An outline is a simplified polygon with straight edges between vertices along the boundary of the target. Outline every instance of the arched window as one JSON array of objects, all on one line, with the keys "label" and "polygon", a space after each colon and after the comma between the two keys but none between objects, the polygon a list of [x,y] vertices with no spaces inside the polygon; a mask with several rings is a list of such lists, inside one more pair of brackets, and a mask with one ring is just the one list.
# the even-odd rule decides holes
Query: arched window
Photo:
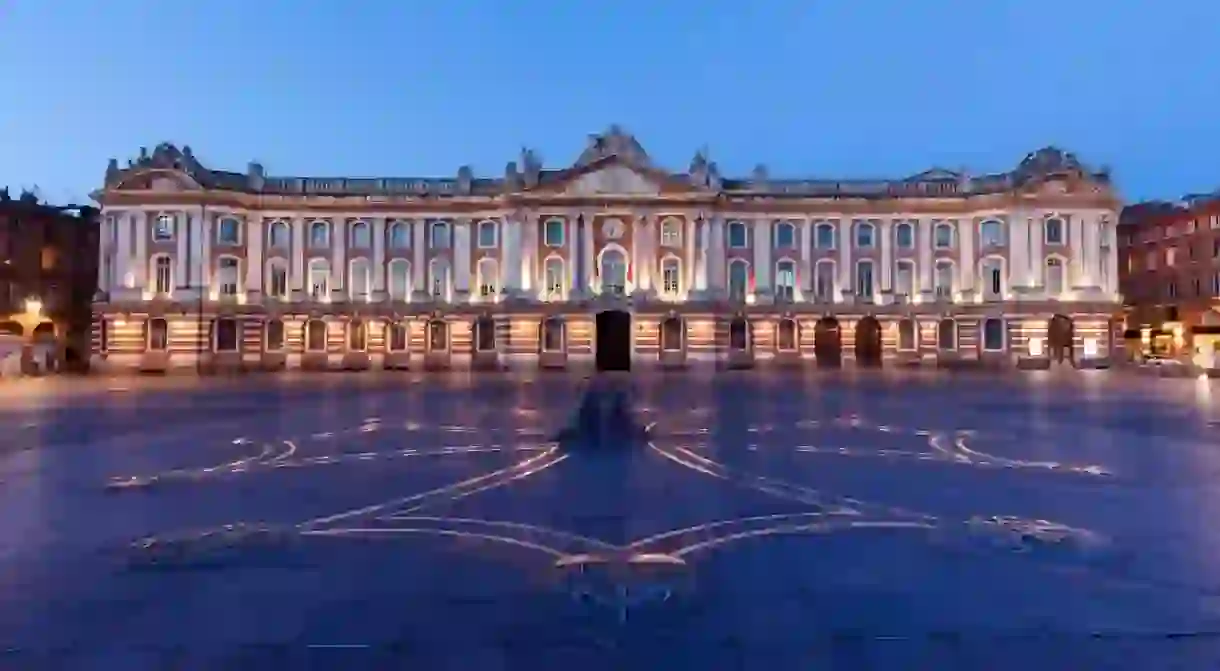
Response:
[{"label": "arched window", "polygon": [[775,276],[775,287],[774,296],[775,300],[783,302],[791,302],[795,300],[795,290],[797,283],[797,267],[795,261],[788,259],[782,259],[776,263]]},{"label": "arched window", "polygon": [[226,245],[237,245],[240,241],[240,234],[241,224],[239,220],[232,217],[222,217],[219,221],[217,227],[217,240],[219,244]]},{"label": "arched window", "polygon": [[985,249],[992,247],[1002,247],[1004,244],[1004,231],[1002,222],[995,220],[987,220],[980,223],[980,248]]},{"label": "arched window", "polygon": [[1044,225],[1044,243],[1050,245],[1061,245],[1065,243],[1065,227],[1063,219],[1056,217],[1052,217],[1045,220]]},{"label": "arched window", "polygon": [[616,295],[622,295],[626,293],[627,275],[627,263],[625,255],[617,249],[607,248],[602,251],[600,263],[601,281],[601,292]]},{"label": "arched window", "polygon": [[329,222],[321,220],[311,222],[309,244],[311,248],[318,249],[324,249],[329,247]]},{"label": "arched window", "polygon": [[396,221],[390,225],[389,237],[390,247],[399,250],[411,248],[411,232],[409,223],[400,221]]},{"label": "arched window", "polygon": [[735,318],[730,322],[729,329],[729,341],[730,349],[734,351],[745,351],[749,349],[750,343],[750,324],[745,318],[740,316]]},{"label": "arched window", "polygon": [[835,262],[828,260],[819,260],[815,266],[814,281],[814,291],[815,299],[819,302],[825,303],[834,301],[834,297],[836,280],[836,271]]},{"label": "arched window", "polygon": [[440,319],[433,319],[428,324],[428,350],[432,352],[447,352],[449,349],[449,327],[448,323]]},{"label": "arched window", "polygon": [[368,260],[364,258],[356,258],[351,261],[349,265],[349,287],[350,297],[355,300],[367,300],[370,295],[370,265]]},{"label": "arched window", "polygon": [[1002,319],[994,318],[989,318],[983,321],[983,349],[986,351],[1001,351],[1005,349],[1006,343],[1005,324]]},{"label": "arched window", "polygon": [[936,225],[934,232],[934,247],[941,250],[952,249],[954,245],[954,230],[951,224],[942,222]]},{"label": "arched window", "polygon": [[562,352],[565,348],[565,324],[560,318],[547,318],[542,325],[542,352]]},{"label": "arched window", "polygon": [[239,269],[240,265],[239,261],[236,257],[228,256],[220,256],[217,261],[217,269],[216,284],[220,295],[230,297],[236,296],[239,291],[239,286],[240,276]]},{"label": "arched window", "polygon": [[146,335],[146,348],[148,351],[159,352],[167,351],[169,342],[169,333],[168,324],[166,320],[162,318],[152,318],[147,321],[145,325]]},{"label": "arched window", "polygon": [[684,327],[681,318],[675,316],[671,316],[666,318],[661,322],[660,331],[661,350],[667,352],[676,352],[682,350],[684,343]]},{"label": "arched window", "polygon": [[283,251],[290,247],[290,230],[287,224],[281,221],[275,221],[270,224],[268,236],[269,247]]},{"label": "arched window", "polygon": [[898,249],[913,249],[915,246],[915,241],[914,226],[908,222],[900,222],[895,228],[895,244]]},{"label": "arched window", "polygon": [[173,281],[173,261],[168,255],[160,254],[153,257],[151,274],[152,280],[152,288],[154,293],[159,296],[167,296],[172,293]]},{"label": "arched window", "polygon": [[397,321],[388,321],[386,324],[386,347],[391,352],[403,352],[408,350],[408,331],[407,327],[404,323]]},{"label": "arched window", "polygon": [[288,298],[288,283],[289,265],[287,260],[280,258],[271,258],[267,262],[266,293],[268,297],[280,299]]},{"label": "arched window", "polygon": [[934,280],[934,292],[937,299],[948,299],[952,298],[955,284],[955,271],[954,264],[950,261],[944,260],[936,261]]},{"label": "arched window", "polygon": [[745,223],[740,221],[729,221],[727,228],[728,246],[731,248],[744,248],[748,246],[748,235]]},{"label": "arched window", "polygon": [[282,320],[276,319],[272,319],[265,322],[264,329],[264,349],[268,352],[278,352],[284,350],[285,346],[285,326]]},{"label": "arched window", "polygon": [[495,321],[491,316],[483,315],[476,320],[474,325],[476,350],[480,352],[493,352],[497,350],[496,325]]},{"label": "arched window", "polygon": [[1064,265],[1062,259],[1058,257],[1052,256],[1046,259],[1045,264],[1045,273],[1044,282],[1047,295],[1052,298],[1056,298],[1065,291],[1065,278]]},{"label": "arched window", "polygon": [[917,349],[917,330],[916,323],[911,319],[902,319],[898,325],[898,344],[897,348],[902,351],[913,351]]},{"label": "arched window", "polygon": [[827,222],[823,222],[816,225],[814,245],[816,249],[831,250],[835,248],[835,228],[833,224]]},{"label": "arched window", "polygon": [[855,292],[857,299],[866,302],[872,302],[874,298],[874,266],[872,261],[868,260],[861,260],[856,264],[855,285]]},{"label": "arched window", "polygon": [[485,220],[478,223],[477,240],[477,247],[485,249],[497,247],[498,240],[497,239],[497,222],[489,220]]},{"label": "arched window", "polygon": [[681,261],[677,257],[671,256],[667,256],[661,261],[662,293],[669,296],[675,296],[679,294],[681,290]]},{"label": "arched window", "polygon": [[330,290],[329,286],[330,276],[330,270],[328,262],[325,259],[316,258],[309,260],[308,271],[308,280],[310,293],[310,297],[314,300],[325,301],[330,299]]},{"label": "arched window", "polygon": [[363,352],[367,350],[367,330],[365,322],[358,319],[354,319],[347,323],[348,347],[349,351],[354,352]]},{"label": "arched window", "polygon": [[798,330],[796,320],[789,318],[784,318],[779,320],[776,327],[776,350],[786,352],[796,351],[798,348]]},{"label": "arched window", "polygon": [[775,232],[775,246],[779,248],[796,248],[796,229],[792,222],[784,221],[776,223]]},{"label": "arched window", "polygon": [[328,343],[328,330],[326,322],[318,319],[314,319],[307,322],[306,327],[306,339],[305,347],[306,351],[315,353],[320,352],[326,352]]},{"label": "arched window", "polygon": [[861,249],[872,248],[875,242],[875,226],[871,223],[866,221],[856,222],[855,235],[856,247]]},{"label": "arched window", "polygon": [[433,298],[444,300],[448,298],[450,281],[448,264],[444,259],[436,258],[429,261],[429,293]]},{"label": "arched window", "polygon": [[744,301],[749,290],[749,266],[746,261],[739,259],[735,259],[729,263],[728,284],[728,294],[730,300],[739,301]]},{"label": "arched window", "polygon": [[544,299],[549,300],[561,300],[565,294],[566,280],[565,264],[563,258],[552,256],[547,258],[544,265]]},{"label": "arched window", "polygon": [[213,324],[214,331],[213,335],[214,341],[213,340],[214,351],[219,352],[235,352],[239,351],[239,325],[237,320],[232,318],[218,318]]},{"label": "arched window", "polygon": [[955,350],[957,346],[957,324],[953,319],[947,318],[941,320],[938,324],[937,335],[938,348],[942,350]]},{"label": "arched window", "polygon": [[406,300],[410,297],[411,289],[411,269],[410,262],[405,259],[395,259],[388,264],[388,291],[392,300]]},{"label": "arched window", "polygon": [[368,249],[372,247],[372,238],[370,226],[367,222],[361,221],[357,221],[351,224],[351,247],[359,249]]},{"label": "arched window", "polygon": [[500,282],[498,264],[495,258],[488,257],[481,258],[476,267],[478,295],[485,298],[497,296],[500,290],[499,285]]},{"label": "arched window", "polygon": [[448,223],[444,221],[436,221],[431,223],[430,228],[430,248],[435,249],[448,249],[450,245],[450,236]]},{"label": "arched window", "polygon": [[895,264],[895,274],[893,280],[893,287],[894,295],[898,297],[908,297],[914,294],[915,290],[915,265],[913,261],[909,260],[898,260]]}]

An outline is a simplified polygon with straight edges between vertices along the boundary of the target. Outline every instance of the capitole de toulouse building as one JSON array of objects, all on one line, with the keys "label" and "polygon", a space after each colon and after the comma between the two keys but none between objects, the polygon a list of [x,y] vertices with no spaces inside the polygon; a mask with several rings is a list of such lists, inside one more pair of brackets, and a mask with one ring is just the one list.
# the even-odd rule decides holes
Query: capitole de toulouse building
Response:
[{"label": "capitole de toulouse building", "polygon": [[1107,173],[1090,171],[1071,154],[1050,147],[1030,154],[1009,172],[977,175],[934,169],[900,180],[775,179],[761,165],[747,178],[722,177],[715,163],[699,151],[683,174],[655,166],[637,140],[616,126],[591,138],[573,165],[548,170],[528,149],[497,178],[477,177],[465,166],[452,178],[330,178],[269,176],[258,163],[239,173],[209,169],[186,147],[163,144],[121,167],[112,159],[96,198],[103,208],[93,364],[111,370],[343,369],[544,366],[684,364],[710,360],[732,366],[778,363],[817,365],[970,364],[1039,367],[1058,361],[1084,366],[1105,365],[1113,345],[1112,319],[1120,305],[1115,237],[1119,203]]}]

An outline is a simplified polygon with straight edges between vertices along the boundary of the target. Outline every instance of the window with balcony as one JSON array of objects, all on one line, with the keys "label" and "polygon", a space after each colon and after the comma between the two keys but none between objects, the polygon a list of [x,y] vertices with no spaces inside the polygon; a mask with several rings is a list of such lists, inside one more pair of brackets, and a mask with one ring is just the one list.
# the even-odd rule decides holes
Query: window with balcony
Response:
[{"label": "window with balcony", "polygon": [[681,289],[680,274],[681,265],[679,259],[672,257],[666,257],[662,262],[662,292],[669,296],[675,296],[679,294]]},{"label": "window with balcony", "polygon": [[981,264],[981,280],[984,300],[1004,300],[1004,263],[1002,259],[994,257],[987,257]]},{"label": "window with balcony", "polygon": [[234,257],[225,256],[218,259],[216,280],[219,294],[224,297],[233,297],[237,295],[239,290],[239,260]]},{"label": "window with balcony", "polygon": [[857,299],[866,302],[873,302],[874,298],[874,267],[872,261],[862,260],[857,263],[856,268],[856,273],[855,292]]},{"label": "window with balcony", "polygon": [[371,275],[371,267],[369,261],[364,258],[356,258],[351,261],[349,265],[349,294],[352,299],[361,301],[369,299],[370,295]]},{"label": "window with balcony", "polygon": [[953,262],[941,260],[937,262],[935,266],[934,278],[934,295],[939,300],[945,300],[952,299],[953,295],[955,280],[955,268]]},{"label": "window with balcony", "polygon": [[1044,284],[1046,292],[1050,297],[1056,297],[1063,293],[1066,287],[1065,276],[1065,268],[1063,260],[1058,257],[1048,257],[1045,262],[1045,267]]},{"label": "window with balcony", "polygon": [[910,297],[914,292],[915,266],[913,261],[905,260],[901,260],[895,263],[894,286],[894,293],[896,297]]},{"label": "window with balcony", "polygon": [[330,296],[329,279],[330,281],[330,270],[329,265],[325,259],[319,259],[315,258],[310,260],[308,268],[308,283],[311,299],[320,301],[329,300]]},{"label": "window with balcony", "polygon": [[392,300],[405,300],[409,298],[411,289],[411,269],[410,262],[405,259],[395,259],[388,264],[388,292]]},{"label": "window with balcony", "polygon": [[544,271],[544,286],[545,298],[549,300],[557,300],[562,299],[565,293],[566,279],[565,263],[563,259],[556,257],[551,257],[545,262]]},{"label": "window with balcony", "polygon": [[173,263],[171,258],[166,255],[157,255],[153,261],[153,292],[159,296],[167,296],[172,292],[173,284]]},{"label": "window with balcony", "polygon": [[749,266],[746,261],[739,259],[734,259],[729,263],[728,284],[728,295],[730,300],[739,301],[744,301],[747,295],[749,282]]},{"label": "window with balcony", "polygon": [[449,296],[450,279],[449,266],[447,262],[443,259],[433,259],[429,264],[429,293],[433,298],[441,300],[447,300]]},{"label": "window with balcony", "polygon": [[601,293],[616,295],[622,295],[626,294],[627,274],[627,261],[623,253],[617,249],[608,248],[602,251],[600,265]]},{"label": "window with balcony", "polygon": [[821,260],[815,265],[814,282],[814,289],[815,299],[821,303],[826,303],[833,302],[834,298],[836,278],[836,268],[833,261],[825,260]]},{"label": "window with balcony", "polygon": [[287,298],[288,294],[288,274],[289,270],[287,261],[282,259],[272,259],[268,262],[267,295],[272,298],[281,299]]},{"label": "window with balcony", "polygon": [[483,298],[490,298],[499,295],[499,273],[497,260],[493,258],[484,257],[480,259],[476,268],[478,292],[478,295]]}]

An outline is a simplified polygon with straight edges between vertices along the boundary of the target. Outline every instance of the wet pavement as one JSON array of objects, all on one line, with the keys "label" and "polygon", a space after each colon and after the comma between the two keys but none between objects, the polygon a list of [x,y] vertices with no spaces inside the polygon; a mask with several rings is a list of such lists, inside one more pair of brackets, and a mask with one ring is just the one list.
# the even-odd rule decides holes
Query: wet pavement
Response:
[{"label": "wet pavement", "polygon": [[479,668],[811,668],[1203,668],[1220,662],[1220,524],[1220,387],[1216,382],[1141,378],[1098,372],[986,375],[925,372],[691,373],[632,377],[633,412],[647,438],[613,449],[582,450],[551,442],[571,419],[589,382],[562,374],[531,377],[387,375],[49,382],[0,391],[0,594],[0,668]]}]

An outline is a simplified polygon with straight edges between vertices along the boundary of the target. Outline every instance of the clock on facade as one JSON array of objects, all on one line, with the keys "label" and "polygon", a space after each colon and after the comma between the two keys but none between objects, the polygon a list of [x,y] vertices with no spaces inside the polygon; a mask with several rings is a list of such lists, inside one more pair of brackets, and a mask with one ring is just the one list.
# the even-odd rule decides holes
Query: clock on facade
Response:
[{"label": "clock on facade", "polygon": [[616,239],[621,238],[624,232],[624,226],[621,220],[617,219],[608,219],[603,226],[603,233],[606,238],[611,239]]}]

